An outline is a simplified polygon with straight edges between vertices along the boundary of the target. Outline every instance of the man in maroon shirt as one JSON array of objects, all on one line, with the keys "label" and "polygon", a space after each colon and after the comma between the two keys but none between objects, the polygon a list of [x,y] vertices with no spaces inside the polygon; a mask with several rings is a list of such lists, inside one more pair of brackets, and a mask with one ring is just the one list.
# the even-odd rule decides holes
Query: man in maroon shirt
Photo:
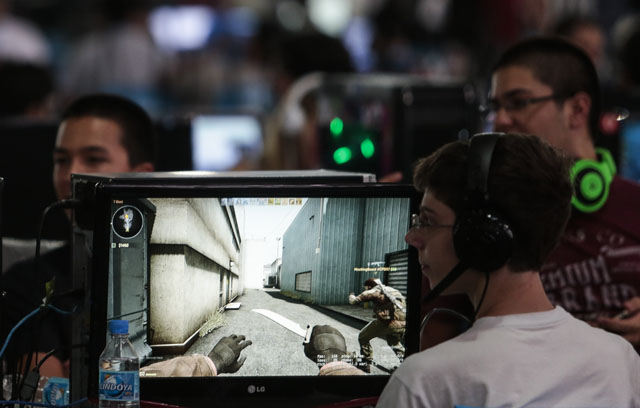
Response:
[{"label": "man in maroon shirt", "polygon": [[493,70],[489,100],[485,107],[495,131],[535,134],[579,161],[590,160],[585,163],[603,173],[604,191],[608,188],[608,196],[601,207],[588,208],[578,205],[573,209],[572,215],[561,242],[548,259],[541,272],[542,281],[550,299],[576,316],[604,329],[621,334],[639,350],[640,339],[640,185],[615,176],[615,166],[606,151],[601,151],[594,146],[600,115],[600,95],[597,74],[589,58],[579,49],[562,40],[553,38],[533,38],[521,42],[508,49],[501,57]]}]

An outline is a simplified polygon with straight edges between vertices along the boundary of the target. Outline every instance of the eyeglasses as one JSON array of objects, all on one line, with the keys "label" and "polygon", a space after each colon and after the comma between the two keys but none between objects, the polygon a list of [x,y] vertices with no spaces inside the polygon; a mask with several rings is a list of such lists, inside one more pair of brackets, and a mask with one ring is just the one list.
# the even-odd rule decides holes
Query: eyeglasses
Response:
[{"label": "eyeglasses", "polygon": [[508,112],[515,112],[523,110],[529,105],[555,99],[563,99],[560,95],[553,94],[544,96],[528,98],[513,97],[505,99],[502,103],[495,99],[491,99],[487,101],[487,103],[480,105],[479,109],[482,114],[487,115],[498,112],[502,107]]},{"label": "eyeglasses", "polygon": [[448,227],[452,227],[455,225],[451,224],[433,224],[429,222],[428,221],[424,222],[420,219],[420,214],[412,214],[411,217],[411,221],[410,226],[411,230],[416,230],[424,228],[435,228]]}]

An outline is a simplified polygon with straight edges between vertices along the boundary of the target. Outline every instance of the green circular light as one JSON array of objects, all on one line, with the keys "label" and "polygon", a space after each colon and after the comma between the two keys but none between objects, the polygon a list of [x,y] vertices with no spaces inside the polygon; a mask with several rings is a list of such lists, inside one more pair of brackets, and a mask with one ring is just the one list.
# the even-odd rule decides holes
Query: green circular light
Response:
[{"label": "green circular light", "polygon": [[339,148],[334,152],[333,157],[334,161],[338,164],[343,164],[347,162],[351,159],[352,155],[352,154],[351,150],[347,147],[342,147],[340,148]]},{"label": "green circular light", "polygon": [[375,148],[374,144],[371,140],[371,139],[367,138],[361,142],[360,148],[363,156],[366,158],[371,158],[375,152]]},{"label": "green circular light", "polygon": [[344,124],[342,120],[338,117],[335,118],[330,121],[330,131],[334,137],[339,137],[342,133],[344,129]]}]

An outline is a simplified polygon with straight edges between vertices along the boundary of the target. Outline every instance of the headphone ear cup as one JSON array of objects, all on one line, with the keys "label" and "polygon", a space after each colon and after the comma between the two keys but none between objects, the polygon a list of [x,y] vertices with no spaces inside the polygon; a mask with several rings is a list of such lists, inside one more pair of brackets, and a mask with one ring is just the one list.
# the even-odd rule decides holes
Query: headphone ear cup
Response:
[{"label": "headphone ear cup", "polygon": [[617,168],[615,162],[611,153],[607,149],[601,148],[595,148],[596,152],[598,156],[600,164],[606,167],[602,171],[609,175],[611,181],[616,173],[617,175]]},{"label": "headphone ear cup", "polygon": [[570,173],[572,182],[574,186],[574,194],[571,201],[574,207],[582,212],[589,213],[597,211],[605,204],[609,194],[610,185],[616,170],[614,161],[609,152],[603,149],[596,149],[601,160],[600,162],[587,159],[582,159],[575,162],[572,167]]},{"label": "headphone ear cup", "polygon": [[453,228],[453,241],[454,249],[459,260],[474,269],[484,272],[489,272],[500,268],[511,258],[513,250],[513,234],[508,224],[503,221],[500,217],[482,210],[474,210],[457,218],[456,222]]}]

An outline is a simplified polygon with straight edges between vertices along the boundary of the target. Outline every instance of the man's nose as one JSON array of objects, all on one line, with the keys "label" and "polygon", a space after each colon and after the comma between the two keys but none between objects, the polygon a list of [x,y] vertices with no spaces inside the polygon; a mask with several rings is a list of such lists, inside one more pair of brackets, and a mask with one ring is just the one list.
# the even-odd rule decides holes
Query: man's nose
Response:
[{"label": "man's nose", "polygon": [[512,126],[513,122],[511,117],[507,111],[501,106],[498,110],[493,113],[493,131],[507,131],[510,126]]},{"label": "man's nose", "polygon": [[417,230],[415,229],[410,229],[405,236],[405,241],[410,245],[418,249],[422,249],[424,245],[424,241]]},{"label": "man's nose", "polygon": [[80,173],[88,173],[87,168],[87,167],[83,162],[82,160],[78,159],[73,159],[71,162],[69,169],[69,174]]}]

